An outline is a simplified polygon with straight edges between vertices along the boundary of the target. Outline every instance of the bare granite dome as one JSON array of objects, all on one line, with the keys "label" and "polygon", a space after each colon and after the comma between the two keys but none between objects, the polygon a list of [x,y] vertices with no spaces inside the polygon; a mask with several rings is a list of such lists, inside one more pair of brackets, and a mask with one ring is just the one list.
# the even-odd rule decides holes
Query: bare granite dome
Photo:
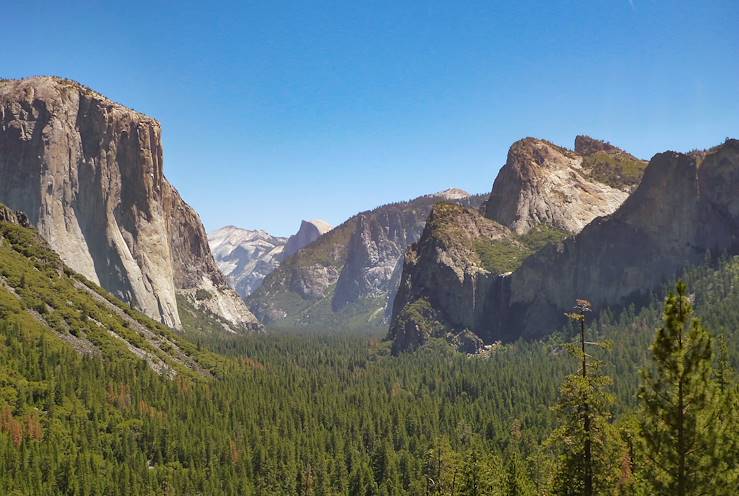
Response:
[{"label": "bare granite dome", "polygon": [[614,187],[591,176],[583,165],[584,156],[540,139],[527,138],[514,143],[510,148],[506,163],[496,178],[485,211],[487,217],[509,227],[519,234],[524,234],[541,223],[572,233],[577,233],[595,218],[614,212],[628,196],[629,189]]}]

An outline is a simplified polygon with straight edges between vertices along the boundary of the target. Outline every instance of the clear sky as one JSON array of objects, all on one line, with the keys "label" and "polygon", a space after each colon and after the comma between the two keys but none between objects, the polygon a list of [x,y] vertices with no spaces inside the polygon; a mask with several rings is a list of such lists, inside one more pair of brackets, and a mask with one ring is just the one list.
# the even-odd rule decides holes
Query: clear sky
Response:
[{"label": "clear sky", "polygon": [[166,175],[201,215],[209,231],[228,223],[287,235],[296,230],[301,218],[322,218],[336,225],[358,211],[454,186],[473,192],[488,192],[511,142],[526,136],[543,137],[571,148],[575,134],[586,133],[607,140],[645,158],[665,149],[686,150],[711,146],[730,136],[739,138],[739,1],[586,0],[578,1],[389,1],[283,2],[275,0],[227,2],[129,0],[112,2],[7,0],[2,7],[0,78],[52,73],[81,81],[117,101],[158,118],[163,125]]}]

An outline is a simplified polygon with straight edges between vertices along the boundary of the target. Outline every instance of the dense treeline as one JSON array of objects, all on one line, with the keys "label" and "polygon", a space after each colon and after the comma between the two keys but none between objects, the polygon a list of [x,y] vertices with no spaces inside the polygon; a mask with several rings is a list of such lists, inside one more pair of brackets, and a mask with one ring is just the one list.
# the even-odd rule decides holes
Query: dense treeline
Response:
[{"label": "dense treeline", "polygon": [[[231,358],[219,361],[217,378],[202,380],[179,373],[173,380],[156,374],[144,363],[117,357],[83,356],[43,328],[0,317],[0,494],[153,494],[365,495],[376,494],[586,494],[579,475],[585,473],[583,443],[590,438],[594,494],[672,494],[673,474],[654,471],[681,458],[666,449],[673,437],[673,403],[654,400],[674,398],[669,369],[692,370],[693,401],[700,405],[683,424],[702,453],[690,462],[707,474],[722,474],[711,495],[736,486],[736,388],[739,312],[739,258],[714,267],[697,268],[684,276],[693,297],[682,293],[670,301],[693,301],[704,326],[695,326],[689,314],[683,315],[688,335],[698,328],[697,352],[675,351],[676,316],[663,320],[662,296],[642,310],[626,309],[616,318],[607,312],[586,326],[589,342],[613,344],[587,346],[588,376],[579,379],[582,357],[572,347],[579,323],[544,342],[506,344],[487,358],[462,356],[437,343],[415,353],[392,359],[385,343],[366,338],[336,335],[223,337],[198,335],[198,345]],[[699,494],[707,482],[693,480],[697,486],[682,494]],[[583,430],[583,411],[590,417],[590,433]]]}]

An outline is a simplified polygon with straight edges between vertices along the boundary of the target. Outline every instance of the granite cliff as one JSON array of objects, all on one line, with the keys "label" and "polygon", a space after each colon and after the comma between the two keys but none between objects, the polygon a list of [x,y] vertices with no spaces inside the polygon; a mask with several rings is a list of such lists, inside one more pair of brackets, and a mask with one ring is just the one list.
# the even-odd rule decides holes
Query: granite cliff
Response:
[{"label": "granite cliff", "polygon": [[27,214],[30,223],[71,268],[151,316],[172,327],[181,326],[176,296],[185,297],[194,305],[215,315],[233,331],[258,328],[259,324],[235,292],[229,288],[213,260],[202,224],[197,214],[164,177],[160,124],[154,119],[115,103],[98,93],[75,82],[54,76],[0,82],[0,201]]},{"label": "granite cliff", "polygon": [[423,344],[432,336],[445,337],[451,342],[462,330],[482,328],[488,311],[485,298],[496,275],[506,270],[527,248],[511,229],[485,217],[475,210],[448,203],[440,203],[433,207],[419,241],[408,248],[405,256],[402,277],[394,304],[389,336],[393,341],[393,353],[414,349]]},{"label": "granite cliff", "polygon": [[527,138],[512,144],[506,161],[494,183],[490,196],[479,212],[442,203],[434,207],[426,227],[418,243],[410,247],[406,255],[401,284],[394,303],[389,333],[395,352],[417,348],[432,336],[444,337],[454,343],[463,331],[472,331],[485,342],[510,338],[516,333],[498,322],[508,310],[499,295],[505,294],[511,276],[530,256],[579,232],[594,219],[614,212],[638,183],[646,163],[608,143],[578,135],[574,151],[534,138]]},{"label": "granite cliff", "polygon": [[705,152],[689,153],[665,152],[653,156],[639,186],[614,214],[595,220],[576,236],[546,248],[525,260],[520,268],[512,274],[500,294],[492,295],[506,310],[490,329],[497,335],[507,329],[525,337],[537,337],[545,334],[563,323],[563,310],[568,309],[575,298],[588,298],[597,310],[608,306],[617,307],[636,301],[689,266],[705,262],[713,257],[739,252],[739,141],[731,138],[721,145]]},{"label": "granite cliff", "polygon": [[[485,216],[511,228],[519,234],[525,234],[536,226],[543,224],[571,233],[577,233],[594,218],[611,213],[624,201],[634,186],[633,174],[637,183],[646,163],[609,144],[584,136],[577,136],[575,152],[539,139],[527,138],[514,143],[509,150],[507,160],[495,180],[490,197],[485,206]],[[625,168],[628,172],[619,173],[621,164],[628,164]]]}]

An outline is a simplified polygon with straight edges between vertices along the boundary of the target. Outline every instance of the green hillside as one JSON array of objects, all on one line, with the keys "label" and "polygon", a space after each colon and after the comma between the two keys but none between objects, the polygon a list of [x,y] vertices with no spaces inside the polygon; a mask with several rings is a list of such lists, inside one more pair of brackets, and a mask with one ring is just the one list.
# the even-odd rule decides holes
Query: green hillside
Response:
[{"label": "green hillside", "polygon": [[[432,479],[443,494],[477,494],[550,494],[551,474],[558,461],[557,446],[545,442],[559,423],[552,409],[566,375],[577,370],[578,362],[564,352],[573,334],[567,329],[545,342],[519,342],[498,347],[487,357],[471,357],[453,352],[442,342],[394,359],[385,343],[348,334],[231,336],[203,331],[201,317],[191,316],[185,336],[163,328],[69,271],[31,230],[0,221],[0,494],[211,495],[360,495],[425,494]],[[626,309],[617,317],[605,312],[591,328],[594,340],[611,339],[613,349],[595,353],[607,363],[603,372],[613,377],[617,426],[626,435],[634,432],[626,421],[637,404],[640,368],[648,363],[648,349],[660,320],[663,294],[655,294],[650,305],[640,310]],[[699,314],[710,329],[726,336],[733,369],[739,364],[739,257],[712,268],[696,268],[685,275]]]}]

